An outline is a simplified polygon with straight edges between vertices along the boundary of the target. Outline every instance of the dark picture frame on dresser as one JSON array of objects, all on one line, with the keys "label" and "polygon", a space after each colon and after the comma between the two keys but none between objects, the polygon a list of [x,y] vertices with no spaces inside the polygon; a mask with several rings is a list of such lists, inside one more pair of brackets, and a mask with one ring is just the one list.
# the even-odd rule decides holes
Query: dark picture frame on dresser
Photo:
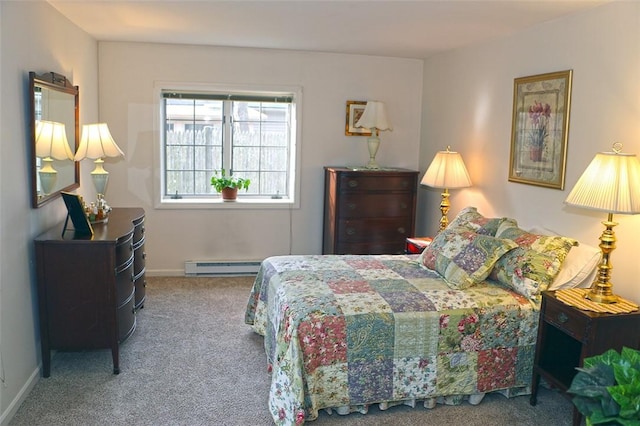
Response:
[{"label": "dark picture frame on dresser", "polygon": [[326,166],[325,172],[324,226],[323,233],[323,254],[403,254],[405,250],[405,239],[414,234],[418,171],[404,169],[373,169],[338,167]]},{"label": "dark picture frame on dresser", "polygon": [[[555,291],[544,291],[542,295],[542,300],[533,370],[530,404],[537,405],[537,393],[541,378],[545,379],[549,385],[561,391],[563,395],[571,400],[572,396],[566,392],[577,372],[576,367],[582,367],[584,359],[595,355],[599,355],[610,349],[620,350],[625,346],[635,349],[640,349],[640,310],[629,313],[600,313],[582,310],[576,307],[570,306],[557,299]],[[574,406],[572,426],[579,426],[582,421],[582,415]]]},{"label": "dark picture frame on dresser", "polygon": [[140,208],[114,208],[110,214],[108,222],[95,224],[92,235],[79,234],[70,229],[62,233],[63,223],[35,238],[35,250],[43,373],[43,377],[49,377],[51,369],[51,350],[75,351],[99,349],[111,349],[114,374],[119,374],[119,345],[132,335],[136,327],[136,311],[144,305],[145,295],[144,210]]}]

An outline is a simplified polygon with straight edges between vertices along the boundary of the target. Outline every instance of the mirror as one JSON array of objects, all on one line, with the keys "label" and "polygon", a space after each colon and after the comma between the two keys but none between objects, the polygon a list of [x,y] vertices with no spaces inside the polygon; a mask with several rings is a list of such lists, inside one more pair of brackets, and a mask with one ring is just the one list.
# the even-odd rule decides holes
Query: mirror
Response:
[{"label": "mirror", "polygon": [[32,165],[31,169],[32,193],[32,207],[36,208],[60,196],[61,191],[70,191],[80,186],[79,163],[72,160],[78,147],[79,141],[79,86],[74,86],[62,75],[52,72],[40,75],[30,71],[29,76],[29,91],[31,107],[30,133]]}]

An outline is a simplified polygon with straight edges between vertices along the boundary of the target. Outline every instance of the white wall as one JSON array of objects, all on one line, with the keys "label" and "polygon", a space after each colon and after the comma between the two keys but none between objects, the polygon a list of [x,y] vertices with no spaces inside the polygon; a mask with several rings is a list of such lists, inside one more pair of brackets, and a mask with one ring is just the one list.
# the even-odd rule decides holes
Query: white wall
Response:
[{"label": "white wall", "polygon": [[[381,133],[381,146],[377,159],[381,165],[417,169],[420,131],[423,62],[418,60],[271,50],[137,43],[99,42],[100,120],[107,122],[115,139],[126,155],[125,161],[107,162],[110,178],[106,198],[112,206],[141,206],[147,211],[146,246],[148,272],[158,274],[182,274],[185,259],[252,260],[280,254],[317,254],[321,253],[323,206],[323,165],[364,165],[368,159],[365,137],[349,137],[344,134],[346,100],[378,99],[385,102],[394,127],[393,131]],[[255,209],[251,210],[154,210],[154,178],[160,172],[153,167],[159,141],[157,118],[157,101],[154,97],[154,85],[156,81],[301,86],[303,91],[301,157],[301,208],[292,210]],[[92,189],[85,186],[80,190],[86,198],[93,198]]]},{"label": "white wall", "polygon": [[[563,205],[563,201],[597,151],[609,151],[614,140],[624,143],[624,151],[640,154],[640,2],[615,2],[577,15],[540,25],[507,39],[443,54],[429,59],[425,62],[420,169],[423,173],[438,149],[444,149],[448,143],[462,154],[474,184],[473,188],[452,192],[450,218],[466,205],[474,205],[487,215],[515,217],[523,227],[543,226],[596,246],[603,227],[600,223],[607,215]],[[573,68],[573,84],[565,191],[507,182],[511,133],[511,121],[514,78]],[[620,224],[615,230],[618,238],[617,248],[612,254],[614,288],[616,293],[640,303],[640,286],[637,281],[640,271],[637,254],[640,250],[640,216],[615,215]],[[421,188],[418,224],[421,233],[432,234],[437,229],[439,192]]]},{"label": "white wall", "polygon": [[65,218],[66,210],[61,199],[49,203],[37,210],[30,209],[30,168],[28,124],[28,71],[40,73],[53,71],[64,75],[80,88],[80,120],[97,121],[97,42],[63,17],[46,2],[4,2],[0,3],[0,32],[1,54],[0,79],[2,95],[0,99],[0,160],[0,266],[0,379],[0,423],[4,424],[11,417],[30,388],[39,378],[40,351],[35,276],[32,238]]}]

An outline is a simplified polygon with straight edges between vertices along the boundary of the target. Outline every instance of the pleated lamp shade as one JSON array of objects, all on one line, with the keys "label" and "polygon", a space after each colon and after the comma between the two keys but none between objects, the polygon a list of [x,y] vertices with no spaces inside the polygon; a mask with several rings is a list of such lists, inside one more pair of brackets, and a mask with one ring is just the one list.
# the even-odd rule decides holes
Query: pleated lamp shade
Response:
[{"label": "pleated lamp shade", "polygon": [[43,158],[51,158],[59,160],[72,160],[74,155],[70,148],[66,135],[65,125],[62,123],[43,120],[37,121],[35,138],[36,142],[36,156]]},{"label": "pleated lamp shade", "polygon": [[75,156],[75,161],[79,161],[85,158],[98,159],[108,157],[119,157],[125,155],[118,146],[111,135],[106,123],[97,123],[93,124],[83,125],[80,145]]},{"label": "pleated lamp shade", "polygon": [[449,189],[462,188],[471,186],[471,181],[468,172],[461,156],[458,152],[450,151],[448,147],[446,151],[440,151],[437,153],[422,179],[421,184],[431,187],[443,189],[444,188]]},{"label": "pleated lamp shade", "polygon": [[625,214],[635,214],[640,213],[640,162],[636,155],[616,152],[603,152],[596,155],[570,192],[564,203],[603,212]]}]

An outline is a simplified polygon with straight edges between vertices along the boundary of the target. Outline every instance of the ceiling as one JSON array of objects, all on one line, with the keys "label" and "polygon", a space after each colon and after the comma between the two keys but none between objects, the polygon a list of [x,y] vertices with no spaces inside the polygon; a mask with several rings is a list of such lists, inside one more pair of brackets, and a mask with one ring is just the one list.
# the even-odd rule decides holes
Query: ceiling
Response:
[{"label": "ceiling", "polygon": [[426,58],[439,52],[479,43],[518,32],[538,24],[598,6],[612,0],[503,0],[499,1],[473,0],[376,1],[324,0],[255,1],[237,0],[225,1],[211,0],[189,1],[146,0],[138,1],[113,0],[46,0],[70,20],[100,41],[133,41],[297,50],[412,58]]}]

